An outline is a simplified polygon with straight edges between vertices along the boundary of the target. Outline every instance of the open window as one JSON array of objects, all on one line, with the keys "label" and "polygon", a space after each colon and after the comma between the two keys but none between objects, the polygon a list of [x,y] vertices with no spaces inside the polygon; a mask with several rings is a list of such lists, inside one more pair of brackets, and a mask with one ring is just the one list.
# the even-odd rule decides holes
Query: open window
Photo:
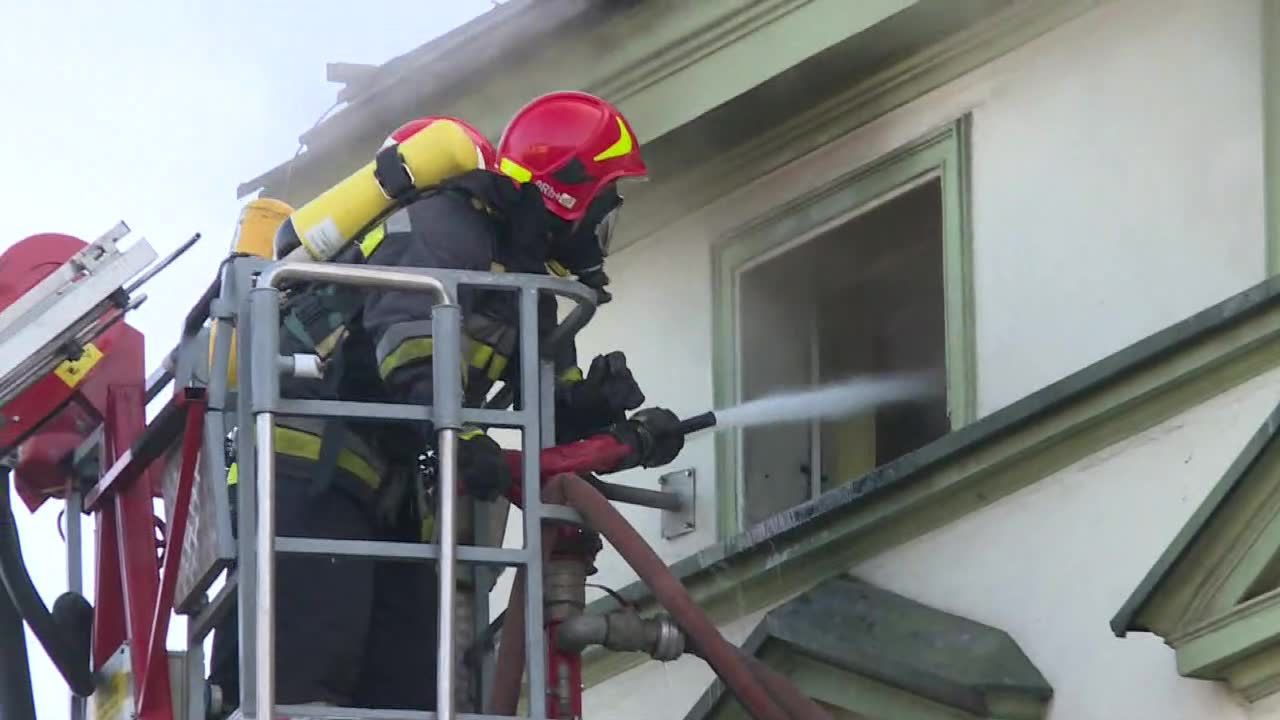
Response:
[{"label": "open window", "polygon": [[936,375],[941,392],[924,400],[884,406],[862,415],[837,420],[747,429],[724,441],[721,457],[723,511],[731,523],[720,527],[724,534],[750,526],[920,448],[972,419],[971,315],[961,159],[962,125],[957,125],[818,192],[813,202],[795,204],[719,248],[718,271],[721,331],[718,400],[720,406],[853,377],[913,373]]},{"label": "open window", "polygon": [[[852,377],[908,372],[936,374],[944,387],[945,359],[941,181],[935,177],[907,190],[828,231],[750,268],[740,276],[740,363],[743,401],[791,388],[810,386]],[[945,393],[921,402],[897,404],[846,419],[798,425],[756,428],[743,431],[744,516],[748,526],[927,444],[949,431]]]}]

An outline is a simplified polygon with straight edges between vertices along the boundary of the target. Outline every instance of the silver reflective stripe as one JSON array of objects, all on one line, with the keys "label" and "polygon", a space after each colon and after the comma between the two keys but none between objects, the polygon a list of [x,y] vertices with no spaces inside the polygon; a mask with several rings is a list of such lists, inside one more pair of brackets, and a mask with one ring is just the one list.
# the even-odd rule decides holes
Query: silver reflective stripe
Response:
[{"label": "silver reflective stripe", "polygon": [[388,217],[384,224],[387,233],[407,233],[412,231],[412,224],[407,209],[400,209]]},{"label": "silver reflective stripe", "polygon": [[392,324],[378,343],[375,349],[376,360],[379,365],[404,342],[410,339],[432,337],[432,324],[430,320],[417,320]]}]

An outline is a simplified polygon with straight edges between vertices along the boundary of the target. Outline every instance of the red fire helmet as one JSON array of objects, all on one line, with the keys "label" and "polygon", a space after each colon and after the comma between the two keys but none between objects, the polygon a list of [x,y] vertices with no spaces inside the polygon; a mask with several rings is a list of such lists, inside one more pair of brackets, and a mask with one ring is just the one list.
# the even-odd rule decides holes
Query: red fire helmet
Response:
[{"label": "red fire helmet", "polygon": [[538,97],[516,113],[503,133],[498,146],[498,170],[521,183],[533,183],[541,192],[549,211],[571,222],[581,218],[602,189],[622,178],[644,178],[648,174],[635,133],[617,108],[601,98],[583,92],[561,91]]}]

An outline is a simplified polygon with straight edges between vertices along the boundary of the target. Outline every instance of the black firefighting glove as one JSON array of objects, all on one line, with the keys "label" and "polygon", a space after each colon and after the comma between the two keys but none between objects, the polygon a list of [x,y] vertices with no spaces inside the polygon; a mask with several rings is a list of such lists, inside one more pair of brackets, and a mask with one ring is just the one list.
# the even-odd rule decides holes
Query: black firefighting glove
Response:
[{"label": "black firefighting glove", "polygon": [[673,461],[684,447],[684,435],[679,430],[680,419],[669,410],[662,408],[648,408],[635,413],[629,419],[614,425],[610,431],[618,440],[633,450],[623,461],[619,469],[627,469],[639,466],[650,468],[663,466]]},{"label": "black firefighting glove", "polygon": [[627,411],[634,410],[644,403],[645,397],[628,367],[624,352],[614,352],[594,358],[584,379],[564,385],[559,389],[556,413],[558,442],[568,442],[586,437],[624,419]]},{"label": "black firefighting glove", "polygon": [[478,431],[460,433],[458,444],[458,469],[463,488],[471,497],[484,501],[492,501],[507,491],[512,484],[512,477],[501,447],[491,437]]}]

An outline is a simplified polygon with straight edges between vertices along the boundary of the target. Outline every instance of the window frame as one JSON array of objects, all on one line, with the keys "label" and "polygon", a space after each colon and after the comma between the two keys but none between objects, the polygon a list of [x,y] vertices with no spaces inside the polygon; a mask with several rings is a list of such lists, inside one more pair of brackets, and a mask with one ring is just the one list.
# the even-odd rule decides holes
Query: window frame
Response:
[{"label": "window frame", "polygon": [[[803,244],[910,189],[935,178],[941,179],[946,377],[948,408],[952,432],[976,420],[975,328],[973,302],[972,253],[970,213],[969,132],[970,118],[967,114],[915,141],[907,144],[823,186],[783,204],[723,237],[712,249],[714,406],[724,407],[737,403],[741,395],[739,305],[741,276],[746,270],[784,251]],[[722,540],[743,530],[744,507],[740,429],[716,434],[718,536]]]}]

